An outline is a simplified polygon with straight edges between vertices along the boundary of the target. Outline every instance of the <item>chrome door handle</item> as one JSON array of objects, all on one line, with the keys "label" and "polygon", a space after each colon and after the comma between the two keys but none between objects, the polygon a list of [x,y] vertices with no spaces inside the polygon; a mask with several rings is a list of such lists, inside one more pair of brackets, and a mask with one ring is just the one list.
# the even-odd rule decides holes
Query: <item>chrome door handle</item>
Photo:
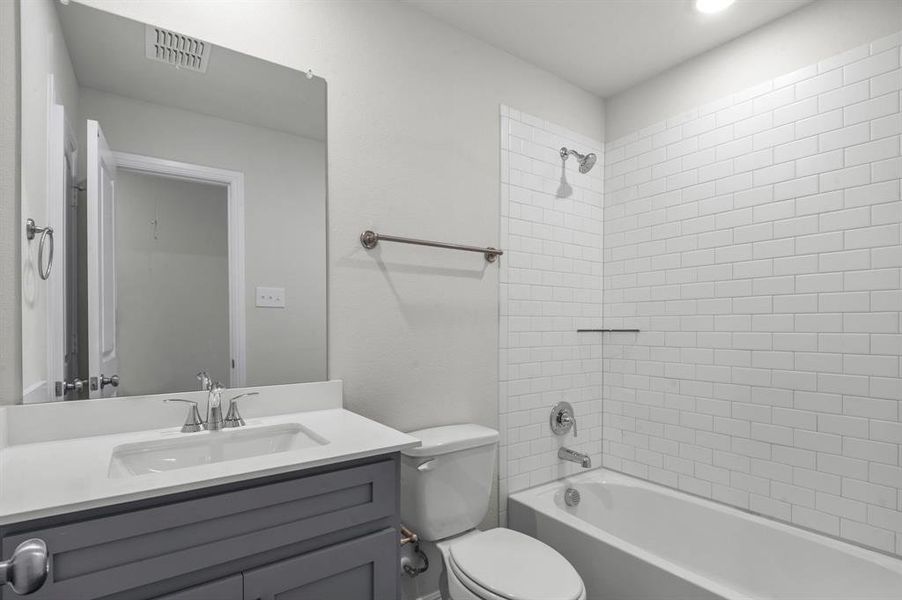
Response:
[{"label": "chrome door handle", "polygon": [[43,540],[35,538],[22,542],[14,551],[12,556],[9,560],[0,562],[0,585],[8,584],[16,594],[21,595],[31,594],[40,588],[45,582],[49,573],[49,559],[46,545]]},{"label": "chrome door handle", "polygon": [[55,396],[60,397],[71,391],[82,391],[84,388],[87,381],[76,378],[71,381],[55,381]]},{"label": "chrome door handle", "polygon": [[107,377],[102,374],[98,377],[90,377],[90,389],[93,391],[101,390],[108,385],[112,385],[114,387],[118,387],[120,383],[120,379],[118,375],[114,375]]},{"label": "chrome door handle", "polygon": [[103,389],[107,385],[111,385],[114,387],[118,387],[120,383],[119,375],[115,374],[109,377],[105,377],[102,373],[100,379],[100,388]]}]

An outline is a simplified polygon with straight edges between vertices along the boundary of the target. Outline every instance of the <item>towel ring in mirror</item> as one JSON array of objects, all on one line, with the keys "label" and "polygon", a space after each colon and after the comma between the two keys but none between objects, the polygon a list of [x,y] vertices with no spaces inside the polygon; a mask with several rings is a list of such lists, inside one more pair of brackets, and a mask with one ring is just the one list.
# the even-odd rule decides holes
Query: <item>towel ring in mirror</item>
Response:
[{"label": "towel ring in mirror", "polygon": [[[54,232],[52,227],[38,227],[33,219],[29,218],[26,221],[26,236],[28,240],[33,240],[37,233],[41,233],[38,249],[38,274],[42,280],[47,280],[50,275],[52,267],[54,254]],[[45,246],[49,242],[48,259],[45,267],[43,258]]]}]

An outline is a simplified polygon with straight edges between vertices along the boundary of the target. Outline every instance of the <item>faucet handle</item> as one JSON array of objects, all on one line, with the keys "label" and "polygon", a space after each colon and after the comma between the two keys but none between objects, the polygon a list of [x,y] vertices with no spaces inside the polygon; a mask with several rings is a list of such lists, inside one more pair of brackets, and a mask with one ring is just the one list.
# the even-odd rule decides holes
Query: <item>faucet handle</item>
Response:
[{"label": "faucet handle", "polygon": [[202,431],[205,427],[199,412],[197,402],[195,401],[178,398],[164,399],[164,402],[168,403],[173,402],[180,402],[190,404],[185,423],[184,424],[181,429],[181,433],[188,433]]},{"label": "faucet handle", "polygon": [[559,435],[564,435],[572,429],[576,438],[577,434],[576,418],[572,407],[567,401],[561,401],[554,405],[551,412],[550,419],[550,426],[554,434]]},{"label": "faucet handle", "polygon": [[578,437],[577,427],[577,423],[575,417],[569,412],[566,409],[562,411],[559,421],[564,427],[568,427],[572,425],[574,437]]},{"label": "faucet handle", "polygon": [[230,399],[228,412],[223,425],[227,428],[232,428],[246,425],[245,421],[241,416],[239,411],[238,400],[242,397],[259,395],[259,392],[247,392],[238,395]]}]

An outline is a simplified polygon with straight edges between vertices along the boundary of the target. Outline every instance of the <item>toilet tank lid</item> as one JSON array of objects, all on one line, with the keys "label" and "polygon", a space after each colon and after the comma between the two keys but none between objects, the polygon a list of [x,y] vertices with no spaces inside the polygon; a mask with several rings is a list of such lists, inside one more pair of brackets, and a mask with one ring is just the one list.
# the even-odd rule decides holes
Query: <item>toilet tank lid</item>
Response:
[{"label": "toilet tank lid", "polygon": [[402,450],[403,455],[414,457],[429,457],[466,449],[495,444],[500,437],[496,430],[476,424],[461,424],[428,428],[409,432],[408,434],[421,440],[421,446]]}]

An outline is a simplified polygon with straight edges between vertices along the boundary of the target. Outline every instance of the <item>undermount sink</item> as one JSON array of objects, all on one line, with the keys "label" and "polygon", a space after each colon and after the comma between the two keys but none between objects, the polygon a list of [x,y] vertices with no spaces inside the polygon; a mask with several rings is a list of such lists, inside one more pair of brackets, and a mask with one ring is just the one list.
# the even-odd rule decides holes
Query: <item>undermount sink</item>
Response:
[{"label": "undermount sink", "polygon": [[117,446],[113,449],[108,476],[113,479],[161,472],[296,450],[324,445],[329,442],[300,424],[288,423],[276,425],[199,432],[169,439],[130,443]]}]

